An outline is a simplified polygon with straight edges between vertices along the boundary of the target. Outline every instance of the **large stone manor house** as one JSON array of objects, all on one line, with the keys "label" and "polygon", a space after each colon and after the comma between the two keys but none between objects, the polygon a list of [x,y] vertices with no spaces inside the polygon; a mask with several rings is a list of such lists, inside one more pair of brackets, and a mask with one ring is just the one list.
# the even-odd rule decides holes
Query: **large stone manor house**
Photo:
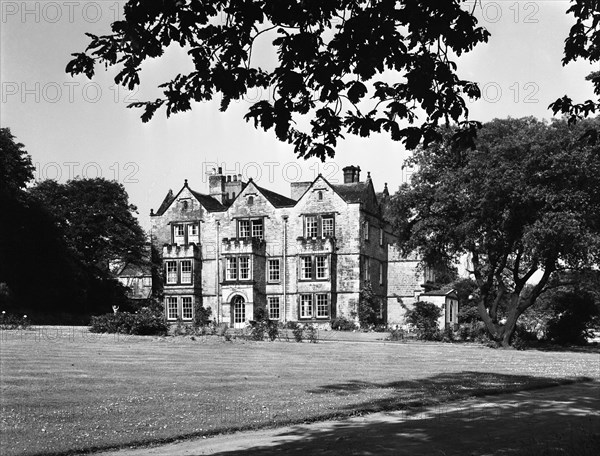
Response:
[{"label": "large stone manor house", "polygon": [[382,216],[382,204],[389,195],[387,186],[377,195],[370,175],[361,182],[359,167],[349,166],[343,169],[344,184],[332,184],[320,175],[313,182],[292,182],[289,197],[258,186],[252,179],[244,183],[240,175],[224,175],[220,168],[209,175],[209,192],[205,194],[192,190],[186,181],[177,194],[170,190],[156,212],[151,212],[151,242],[162,253],[165,315],[168,321],[193,321],[196,304],[211,307],[215,320],[240,328],[253,318],[256,309],[262,306],[273,320],[307,322],[327,326],[333,318],[340,316],[351,318],[357,309],[360,292],[368,281],[381,301],[381,315],[387,323],[400,322],[402,312],[400,302],[411,304],[423,290],[424,276],[418,271],[416,258],[402,258],[393,245],[394,238]]}]

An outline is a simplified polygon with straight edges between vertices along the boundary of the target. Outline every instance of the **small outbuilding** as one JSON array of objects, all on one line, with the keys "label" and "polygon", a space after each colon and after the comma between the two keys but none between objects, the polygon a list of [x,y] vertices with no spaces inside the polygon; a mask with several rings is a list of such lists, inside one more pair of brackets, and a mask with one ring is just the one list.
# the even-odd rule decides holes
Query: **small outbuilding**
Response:
[{"label": "small outbuilding", "polygon": [[441,308],[442,312],[438,322],[439,329],[449,329],[456,330],[458,326],[458,296],[455,289],[441,289],[439,290],[433,290],[420,294],[417,301],[426,302],[430,302]]}]

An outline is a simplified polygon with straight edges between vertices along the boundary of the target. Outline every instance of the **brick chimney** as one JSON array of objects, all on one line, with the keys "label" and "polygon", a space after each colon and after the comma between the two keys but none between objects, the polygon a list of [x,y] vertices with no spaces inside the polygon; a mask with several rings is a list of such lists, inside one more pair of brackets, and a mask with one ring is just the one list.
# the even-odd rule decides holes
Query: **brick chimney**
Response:
[{"label": "brick chimney", "polygon": [[344,182],[345,184],[350,183],[355,183],[360,182],[360,171],[361,171],[360,167],[356,166],[348,166],[342,169],[344,176]]}]

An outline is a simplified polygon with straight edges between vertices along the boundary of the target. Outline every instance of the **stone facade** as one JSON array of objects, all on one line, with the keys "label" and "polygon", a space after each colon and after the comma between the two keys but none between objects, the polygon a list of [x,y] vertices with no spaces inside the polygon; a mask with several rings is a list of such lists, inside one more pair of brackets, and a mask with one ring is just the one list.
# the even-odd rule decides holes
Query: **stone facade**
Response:
[{"label": "stone facade", "polygon": [[352,166],[344,168],[344,184],[331,184],[320,175],[312,182],[292,183],[291,199],[260,187],[254,181],[242,182],[240,175],[223,175],[219,169],[209,176],[209,195],[193,191],[186,181],[178,193],[169,192],[156,213],[151,213],[151,241],[158,252],[163,252],[165,311],[168,321],[193,321],[196,305],[211,307],[215,320],[240,328],[253,318],[257,308],[264,308],[270,317],[282,321],[308,322],[327,327],[333,318],[341,316],[352,318],[357,310],[360,292],[368,281],[382,303],[381,313],[385,322],[393,322],[401,316],[400,303],[414,298],[422,279],[417,272],[417,259],[402,259],[393,245],[395,239],[382,217],[381,198],[389,197],[386,188],[378,199],[369,175],[365,181],[360,182],[360,168]]}]

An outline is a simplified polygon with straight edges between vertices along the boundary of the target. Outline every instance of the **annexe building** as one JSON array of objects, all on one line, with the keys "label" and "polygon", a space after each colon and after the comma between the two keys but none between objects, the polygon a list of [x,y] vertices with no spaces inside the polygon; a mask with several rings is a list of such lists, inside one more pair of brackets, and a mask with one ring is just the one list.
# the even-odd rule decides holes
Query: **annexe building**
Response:
[{"label": "annexe building", "polygon": [[344,184],[332,184],[320,175],[313,181],[292,183],[290,198],[258,186],[252,179],[244,183],[239,175],[224,175],[220,168],[209,175],[209,194],[201,194],[191,189],[186,181],[176,194],[169,191],[156,213],[151,212],[151,242],[163,256],[165,313],[168,321],[193,321],[197,305],[211,307],[215,320],[241,328],[253,317],[258,306],[264,308],[272,319],[313,323],[326,326],[337,316],[352,318],[357,310],[360,292],[368,282],[382,303],[380,314],[387,323],[399,322],[401,316],[400,301],[410,305],[422,290],[423,277],[417,270],[418,259],[401,258],[393,246],[394,238],[382,216],[382,199],[389,198],[387,184],[378,199],[370,175],[361,182],[359,166],[343,168]]}]

